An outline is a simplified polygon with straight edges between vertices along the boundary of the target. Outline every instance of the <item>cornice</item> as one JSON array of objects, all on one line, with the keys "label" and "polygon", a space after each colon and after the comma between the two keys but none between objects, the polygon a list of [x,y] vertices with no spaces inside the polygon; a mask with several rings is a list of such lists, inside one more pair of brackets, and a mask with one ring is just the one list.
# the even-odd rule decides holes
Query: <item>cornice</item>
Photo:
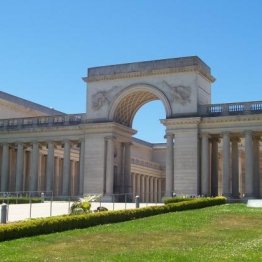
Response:
[{"label": "cornice", "polygon": [[251,122],[257,121],[261,122],[262,120],[262,114],[253,114],[251,115],[245,115],[227,116],[209,117],[202,117],[201,122],[201,124],[207,124],[222,123],[243,122]]},{"label": "cornice", "polygon": [[127,78],[141,77],[155,75],[162,75],[178,73],[191,72],[197,72],[201,75],[205,77],[208,81],[213,82],[215,81],[215,79],[212,75],[207,73],[200,65],[195,65],[191,66],[182,67],[174,68],[169,68],[161,69],[146,71],[131,72],[125,73],[108,74],[102,75],[97,75],[85,77],[81,78],[86,82],[89,83],[97,81],[107,80],[111,80]]},{"label": "cornice", "polygon": [[167,119],[163,119],[162,118],[161,123],[164,125],[168,127],[170,126],[174,126],[176,127],[178,125],[197,125],[201,122],[201,118],[199,117],[195,117],[191,118],[189,117],[187,118],[177,118]]}]

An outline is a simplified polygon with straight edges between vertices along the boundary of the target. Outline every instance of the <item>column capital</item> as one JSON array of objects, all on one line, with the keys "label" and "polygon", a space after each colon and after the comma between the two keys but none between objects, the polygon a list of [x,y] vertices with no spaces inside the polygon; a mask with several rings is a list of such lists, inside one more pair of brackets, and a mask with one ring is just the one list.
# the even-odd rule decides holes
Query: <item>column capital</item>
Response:
[{"label": "column capital", "polygon": [[172,133],[166,133],[164,137],[166,140],[169,136],[170,137],[174,138],[174,134]]},{"label": "column capital", "polygon": [[22,142],[15,142],[15,147],[16,149],[21,148],[23,149],[24,147],[24,143]]},{"label": "column capital", "polygon": [[49,140],[46,140],[46,144],[50,144],[49,143],[53,144],[57,143],[53,140],[51,139],[47,139]]},{"label": "column capital", "polygon": [[133,143],[129,141],[128,142],[124,142],[125,145],[129,145],[129,146],[133,145]]},{"label": "column capital", "polygon": [[80,143],[85,141],[85,137],[82,137],[78,139],[79,144]]},{"label": "column capital", "polygon": [[14,143],[15,145],[24,144],[24,142],[20,141],[15,141]]},{"label": "column capital", "polygon": [[111,140],[116,140],[116,137],[112,135],[113,136],[106,136],[105,139],[106,141]]},{"label": "column capital", "polygon": [[34,140],[30,142],[29,145],[31,147],[35,145],[39,146],[37,145],[39,145],[39,141],[35,140]]},{"label": "column capital", "polygon": [[233,136],[230,138],[231,142],[235,142],[239,143],[241,140],[238,136]]},{"label": "column capital", "polygon": [[259,142],[261,141],[261,136],[259,135],[255,135],[254,134],[253,139]]},{"label": "column capital", "polygon": [[220,141],[220,137],[218,136],[212,136],[210,137],[212,142],[216,142],[219,143]]},{"label": "column capital", "polygon": [[244,133],[246,135],[252,135],[253,133],[253,131],[251,130],[245,130]]},{"label": "column capital", "polygon": [[1,145],[4,146],[11,144],[8,142],[1,142]]},{"label": "column capital", "polygon": [[73,147],[71,146],[75,143],[71,140],[69,139],[65,139],[63,140],[62,141],[62,147],[64,147],[64,145],[68,144],[70,148],[71,147]]},{"label": "column capital", "polygon": [[210,134],[207,132],[202,132],[200,135],[201,138],[210,138]]}]

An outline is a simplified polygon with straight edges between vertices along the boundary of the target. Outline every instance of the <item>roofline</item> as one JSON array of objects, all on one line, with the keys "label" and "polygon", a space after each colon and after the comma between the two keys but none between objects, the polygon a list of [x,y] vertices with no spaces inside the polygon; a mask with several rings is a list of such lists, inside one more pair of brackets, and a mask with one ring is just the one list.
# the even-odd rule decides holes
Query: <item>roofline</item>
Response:
[{"label": "roofline", "polygon": [[64,115],[65,113],[39,104],[10,94],[2,91],[0,91],[0,99],[2,99],[8,101],[12,103],[18,104],[22,106],[36,110],[49,115]]},{"label": "roofline", "polygon": [[163,73],[180,72],[193,71],[197,71],[206,77],[210,82],[214,82],[215,78],[211,74],[211,70],[209,66],[202,61],[199,57],[195,56],[190,56],[186,57],[182,57],[165,59],[148,61],[128,63],[112,65],[96,67],[88,68],[88,73],[87,77],[82,78],[86,82],[90,82],[102,80],[110,80],[119,78],[132,77],[136,77],[140,75],[149,75]]}]

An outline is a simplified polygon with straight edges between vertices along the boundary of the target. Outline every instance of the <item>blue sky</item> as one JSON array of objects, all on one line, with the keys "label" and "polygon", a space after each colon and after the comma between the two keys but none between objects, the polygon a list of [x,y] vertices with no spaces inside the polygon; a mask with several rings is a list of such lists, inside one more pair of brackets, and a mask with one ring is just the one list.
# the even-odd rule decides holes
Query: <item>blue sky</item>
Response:
[{"label": "blue sky", "polygon": [[[212,86],[212,103],[262,100],[261,88],[262,62],[262,0],[256,0],[120,0],[98,0],[94,1],[82,0],[73,1],[65,0],[0,0],[0,90],[69,113],[85,112],[85,97],[86,87],[81,77],[86,75],[87,68],[97,66],[196,55],[208,64],[217,80]],[[165,118],[165,113],[160,102],[144,105],[136,116],[133,127],[139,130],[139,137],[152,142],[163,142],[164,129],[159,122],[159,118]]]}]

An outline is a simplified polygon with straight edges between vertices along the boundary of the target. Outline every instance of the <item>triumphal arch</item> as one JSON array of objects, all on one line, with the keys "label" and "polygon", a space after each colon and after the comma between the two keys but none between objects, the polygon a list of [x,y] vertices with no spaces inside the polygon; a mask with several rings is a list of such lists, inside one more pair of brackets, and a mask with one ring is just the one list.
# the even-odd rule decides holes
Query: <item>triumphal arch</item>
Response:
[{"label": "triumphal arch", "polygon": [[[173,193],[187,195],[223,195],[231,197],[261,197],[262,191],[260,141],[262,130],[262,102],[254,102],[219,104],[211,104],[211,85],[215,80],[209,68],[199,57],[187,57],[89,68],[87,76],[82,78],[87,84],[86,113],[70,115],[56,111],[48,110],[42,106],[23,101],[4,93],[0,94],[0,105],[3,109],[0,122],[1,191],[43,190],[52,191],[57,195],[79,195],[93,193],[101,193],[109,199],[114,194],[130,193],[134,195],[139,194],[143,201],[158,201],[164,196],[169,196]],[[141,106],[153,100],[160,100],[165,108],[166,118],[160,121],[166,128],[166,144],[153,144],[133,138],[136,130],[132,129],[133,118]]]}]

